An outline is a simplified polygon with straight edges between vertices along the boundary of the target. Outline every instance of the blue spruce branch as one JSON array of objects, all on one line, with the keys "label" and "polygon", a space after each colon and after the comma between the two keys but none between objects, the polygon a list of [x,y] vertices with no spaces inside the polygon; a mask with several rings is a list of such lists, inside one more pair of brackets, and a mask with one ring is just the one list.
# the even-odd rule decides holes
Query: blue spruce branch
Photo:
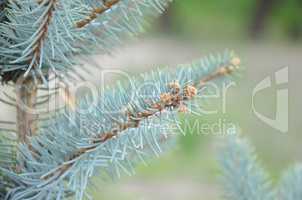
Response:
[{"label": "blue spruce branch", "polygon": [[[17,147],[16,140],[12,138],[7,137],[3,135],[1,130],[0,132],[0,168],[6,169],[9,170],[16,170],[16,157]],[[5,175],[0,170],[0,199],[4,199],[7,192],[8,188],[13,188],[17,186],[13,181],[7,179]]]},{"label": "blue spruce branch", "polygon": [[300,164],[290,168],[283,176],[280,181],[280,183],[278,189],[278,200],[298,200],[302,199],[302,165]]},{"label": "blue spruce branch", "polygon": [[256,157],[255,151],[252,147],[247,141],[236,136],[232,136],[228,138],[227,145],[221,151],[219,158],[222,170],[223,178],[223,186],[225,189],[225,199],[230,200],[275,200],[275,195],[272,187],[267,173],[262,167]]},{"label": "blue spruce branch", "polygon": [[[159,155],[169,139],[170,134],[174,132],[178,112],[185,112],[197,104],[193,100],[203,95],[201,92],[208,82],[229,80],[229,75],[236,71],[241,61],[231,53],[227,52],[221,56],[205,58],[190,65],[179,67],[175,72],[168,69],[161,69],[130,80],[127,87],[118,84],[115,88],[106,89],[98,96],[96,106],[89,112],[79,114],[77,110],[55,116],[48,122],[46,128],[41,128],[38,135],[30,139],[28,144],[19,144],[17,163],[18,172],[2,168],[2,173],[8,182],[17,183],[16,187],[9,188],[5,196],[6,200],[53,199],[61,199],[69,195],[73,195],[75,199],[79,200],[89,196],[86,192],[90,178],[100,172],[114,177],[119,176],[123,173],[132,174],[136,163],[141,162],[153,155]],[[82,98],[77,109],[83,108],[91,104],[87,98]]]},{"label": "blue spruce branch", "polygon": [[[75,72],[74,67],[79,67],[81,62],[78,58],[79,55],[85,56],[100,53],[109,53],[117,45],[121,44],[123,38],[143,31],[143,26],[146,24],[145,19],[149,17],[153,17],[163,12],[171,0],[108,0],[104,1],[98,0],[29,0],[27,1],[21,0],[10,1],[10,6],[6,9],[9,14],[5,22],[0,22],[0,70],[3,82],[7,82],[12,80],[16,82],[21,75],[26,76],[30,75],[36,79],[42,79],[44,83],[47,83],[48,73],[51,72],[59,76],[63,74],[67,76],[70,71]],[[6,1],[0,4],[1,9]]]},{"label": "blue spruce branch", "polygon": [[235,200],[266,200],[270,199],[275,200],[298,200],[302,199],[302,168],[301,164],[297,164],[289,169],[284,173],[276,187],[272,187],[268,174],[261,166],[257,160],[255,151],[247,141],[236,136],[228,137],[228,141],[224,149],[221,150],[220,155],[220,160],[223,176],[223,186],[225,189],[225,199]]}]

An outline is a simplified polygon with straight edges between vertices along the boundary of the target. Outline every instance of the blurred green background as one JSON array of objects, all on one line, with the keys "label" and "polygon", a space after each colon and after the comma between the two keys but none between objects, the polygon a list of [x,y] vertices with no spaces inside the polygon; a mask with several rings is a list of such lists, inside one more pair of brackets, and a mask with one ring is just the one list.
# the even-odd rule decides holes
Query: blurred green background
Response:
[{"label": "blurred green background", "polygon": [[185,36],[191,38],[209,37],[209,39],[214,37],[219,40],[232,39],[240,40],[253,39],[261,39],[275,40],[287,38],[294,41],[301,39],[302,34],[301,21],[301,16],[302,2],[298,0],[247,0],[243,1],[239,0],[218,0],[206,1],[189,0],[185,1],[174,1],[170,8],[160,20],[162,30],[179,35]]},{"label": "blurred green background", "polygon": [[[99,181],[95,182],[96,189],[91,189],[95,199],[161,200],[170,198],[175,200],[220,199],[223,192],[219,184],[219,167],[216,161],[217,146],[224,141],[220,134],[203,134],[198,127],[194,127],[195,123],[204,123],[213,124],[221,122],[226,123],[230,122],[236,124],[244,136],[249,138],[256,148],[260,158],[264,165],[271,173],[272,178],[276,183],[281,171],[294,162],[302,159],[301,137],[301,108],[302,97],[300,87],[301,83],[302,29],[302,0],[213,0],[209,1],[195,0],[176,0],[165,14],[151,24],[146,33],[135,40],[128,43],[117,52],[114,57],[102,56],[98,57],[104,67],[111,66],[127,66],[120,69],[130,73],[146,72],[155,66],[174,65],[180,63],[185,63],[213,52],[220,52],[226,49],[233,49],[241,58],[245,69],[238,80],[237,85],[229,89],[226,98],[226,112],[222,112],[219,100],[210,101],[209,107],[218,107],[218,113],[201,117],[190,115],[180,116],[184,127],[190,125],[186,130],[186,136],[179,136],[177,143],[173,149],[162,156],[151,161],[148,166],[138,166],[136,175],[131,177],[124,176],[116,181]],[[283,133],[269,126],[257,118],[252,110],[252,91],[260,81],[287,66],[289,67],[289,83],[280,88],[289,88],[289,129],[288,133]],[[276,113],[276,91],[281,87],[274,85],[255,96],[255,105],[259,111],[272,119]]]}]

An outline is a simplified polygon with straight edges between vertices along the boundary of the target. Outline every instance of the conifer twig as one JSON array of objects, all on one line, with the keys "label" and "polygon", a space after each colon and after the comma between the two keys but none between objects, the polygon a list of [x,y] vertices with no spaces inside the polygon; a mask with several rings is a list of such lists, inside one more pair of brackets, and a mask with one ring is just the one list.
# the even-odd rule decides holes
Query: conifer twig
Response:
[{"label": "conifer twig", "polygon": [[178,109],[181,113],[183,110],[184,102],[188,101],[195,97],[197,94],[198,89],[204,87],[206,83],[223,76],[233,73],[239,66],[240,62],[240,58],[234,57],[230,62],[229,66],[222,66],[213,73],[207,76],[201,80],[197,83],[187,85],[181,89],[177,80],[176,80],[168,85],[170,89],[170,93],[162,93],[160,96],[160,101],[156,103],[152,104],[144,111],[136,113],[132,113],[127,111],[126,114],[128,117],[128,121],[124,123],[121,123],[117,126],[111,129],[111,131],[105,133],[101,133],[90,141],[92,145],[88,147],[81,148],[78,150],[69,158],[64,163],[60,165],[54,170],[49,173],[43,175],[40,179],[47,180],[51,179],[55,180],[61,176],[75,164],[76,160],[85,154],[94,150],[97,149],[98,145],[102,144],[118,136],[128,129],[133,128],[138,128],[141,122],[157,114],[167,110],[173,110]]}]

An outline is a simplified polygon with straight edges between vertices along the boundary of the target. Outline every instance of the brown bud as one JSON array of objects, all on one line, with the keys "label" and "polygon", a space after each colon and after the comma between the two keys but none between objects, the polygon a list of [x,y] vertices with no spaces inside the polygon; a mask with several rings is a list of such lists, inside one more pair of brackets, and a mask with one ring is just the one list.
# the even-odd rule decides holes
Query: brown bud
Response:
[{"label": "brown bud", "polygon": [[189,85],[185,87],[184,90],[184,95],[190,99],[197,95],[197,89],[193,86]]},{"label": "brown bud", "polygon": [[180,85],[178,81],[174,81],[168,84],[168,86],[169,88],[175,90],[177,92],[181,91],[180,90]]},{"label": "brown bud", "polygon": [[218,69],[218,73],[221,75],[225,75],[229,73],[230,71],[228,67],[222,67]]},{"label": "brown bud", "polygon": [[164,93],[160,95],[160,101],[165,104],[167,105],[172,103],[172,95],[168,93]]}]

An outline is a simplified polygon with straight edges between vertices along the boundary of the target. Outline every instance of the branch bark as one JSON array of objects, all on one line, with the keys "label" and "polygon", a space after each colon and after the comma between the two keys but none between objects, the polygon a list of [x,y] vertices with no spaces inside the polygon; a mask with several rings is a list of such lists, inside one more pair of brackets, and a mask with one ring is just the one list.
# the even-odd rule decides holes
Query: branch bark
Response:
[{"label": "branch bark", "polygon": [[[16,85],[17,112],[17,132],[19,141],[27,143],[27,137],[35,135],[37,127],[36,119],[37,115],[35,112],[35,106],[37,102],[37,97],[38,85],[41,81],[34,78],[30,73],[33,70],[39,69],[42,64],[41,53],[43,50],[43,46],[48,34],[50,24],[53,18],[54,11],[57,1],[58,0],[49,0],[45,11],[44,18],[38,28],[37,38],[35,38],[35,42],[31,44],[29,50],[31,53],[28,60],[29,66],[25,73],[18,78]],[[43,1],[38,1],[39,4]]]},{"label": "branch bark", "polygon": [[97,16],[112,8],[114,5],[120,2],[120,0],[111,0],[109,1],[105,1],[103,5],[100,7],[94,8],[91,12],[87,18],[77,22],[76,25],[77,28],[82,28],[92,22],[93,20],[97,18]]},{"label": "branch bark", "polygon": [[17,118],[17,132],[19,141],[22,142],[27,143],[27,140],[28,136],[32,136],[35,135],[37,128],[36,122],[35,105],[37,101],[37,95],[38,87],[36,82],[34,81],[33,77],[29,76],[25,78],[22,75],[18,80],[17,84],[16,85]]}]

